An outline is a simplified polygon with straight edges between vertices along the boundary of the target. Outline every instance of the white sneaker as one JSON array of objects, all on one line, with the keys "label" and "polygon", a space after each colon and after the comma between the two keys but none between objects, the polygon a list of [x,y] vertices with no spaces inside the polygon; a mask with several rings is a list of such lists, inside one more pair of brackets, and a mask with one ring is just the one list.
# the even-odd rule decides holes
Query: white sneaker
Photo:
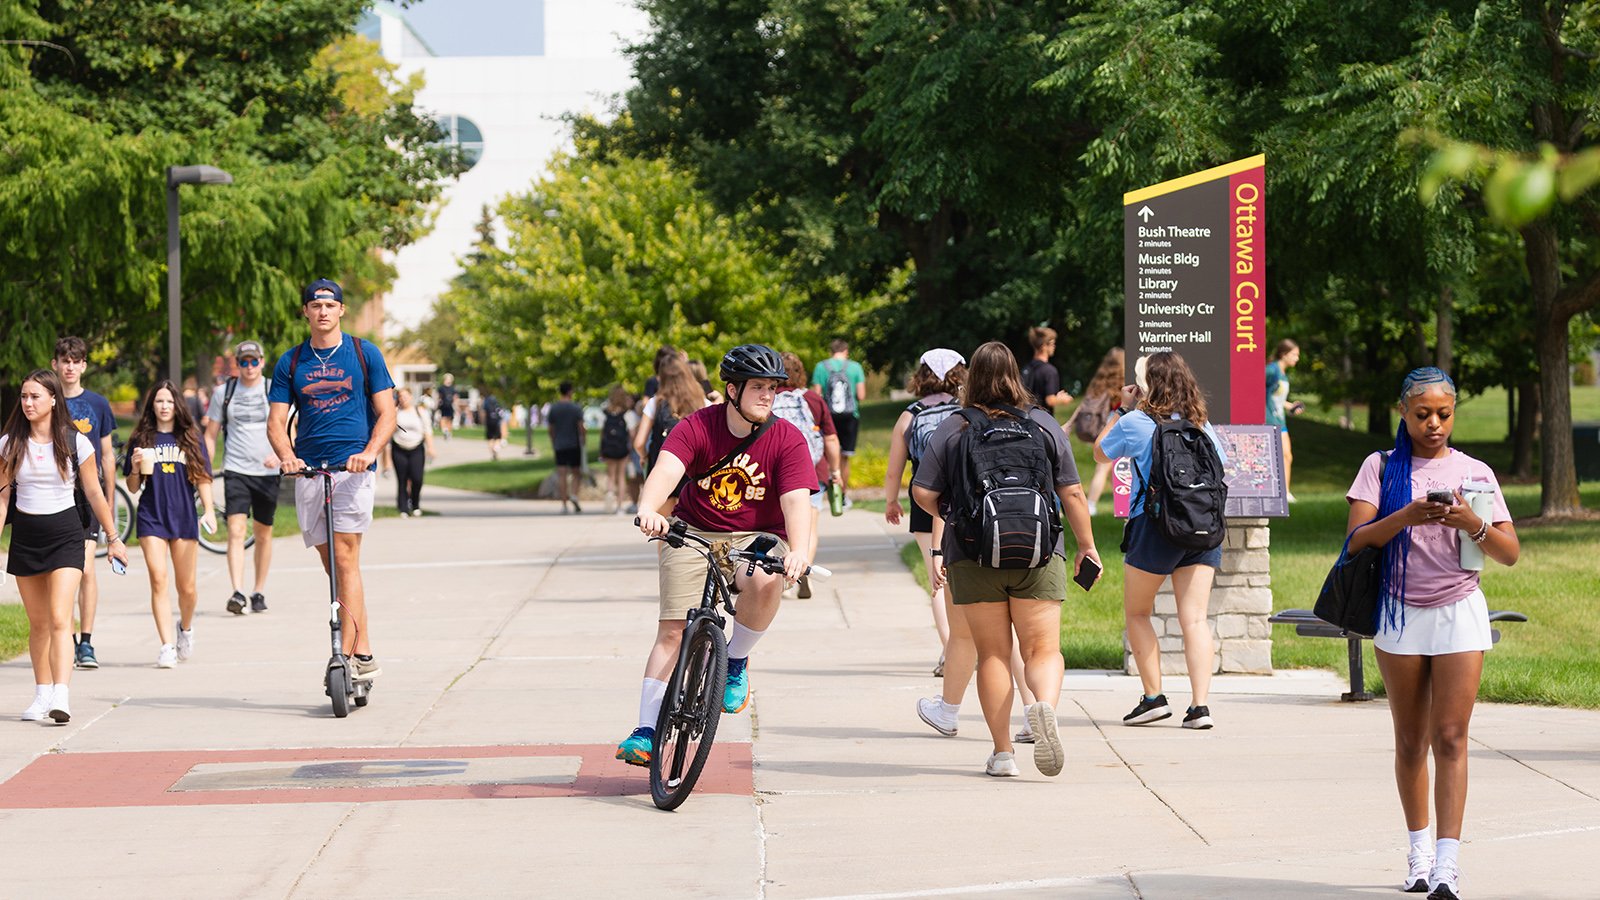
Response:
[{"label": "white sneaker", "polygon": [[1034,748],[1034,760],[1040,773],[1049,776],[1058,775],[1064,766],[1064,751],[1059,737],[1057,718],[1052,706],[1043,700],[1029,706],[1025,710],[1030,729],[1036,737]]},{"label": "white sneaker", "polygon": [[156,667],[170,669],[176,666],[178,659],[176,646],[172,644],[161,645],[156,664]]},{"label": "white sneaker", "polygon": [[1430,855],[1419,855],[1411,852],[1407,857],[1408,869],[1408,874],[1402,886],[1401,891],[1409,893],[1426,893],[1429,889],[1428,878],[1434,863],[1434,857]]},{"label": "white sneaker", "polygon": [[179,630],[175,650],[177,661],[186,661],[192,656],[194,645],[193,629],[185,630]]},{"label": "white sneaker", "polygon": [[34,700],[21,714],[21,721],[42,721],[46,719],[51,706],[52,695],[53,689],[49,686],[36,686],[36,692]]},{"label": "white sneaker", "polygon": [[1456,864],[1449,862],[1436,862],[1428,877],[1428,882],[1431,889],[1428,895],[1428,900],[1458,900],[1461,896],[1459,885],[1459,870]]},{"label": "white sneaker", "polygon": [[54,687],[51,697],[49,718],[58,724],[65,724],[70,721],[69,690],[65,685]]},{"label": "white sneaker", "polygon": [[1020,772],[1015,762],[1013,752],[996,752],[991,755],[986,764],[986,775],[997,777],[1013,777],[1018,776]]},{"label": "white sneaker", "polygon": [[948,714],[945,710],[945,705],[940,697],[932,698],[919,698],[916,705],[919,718],[942,735],[949,737],[957,736],[958,722],[956,716]]}]

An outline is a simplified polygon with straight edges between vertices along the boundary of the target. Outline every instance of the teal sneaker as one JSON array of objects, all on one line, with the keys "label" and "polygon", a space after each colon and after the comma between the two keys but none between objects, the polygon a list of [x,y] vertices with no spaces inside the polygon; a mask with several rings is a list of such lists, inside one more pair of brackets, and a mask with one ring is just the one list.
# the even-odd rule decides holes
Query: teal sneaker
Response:
[{"label": "teal sneaker", "polygon": [[747,669],[748,658],[730,659],[727,666],[727,676],[724,697],[724,712],[734,714],[742,712],[749,703],[749,691]]},{"label": "teal sneaker", "polygon": [[654,727],[638,727],[620,744],[614,757],[630,765],[645,767],[651,762],[654,737]]}]

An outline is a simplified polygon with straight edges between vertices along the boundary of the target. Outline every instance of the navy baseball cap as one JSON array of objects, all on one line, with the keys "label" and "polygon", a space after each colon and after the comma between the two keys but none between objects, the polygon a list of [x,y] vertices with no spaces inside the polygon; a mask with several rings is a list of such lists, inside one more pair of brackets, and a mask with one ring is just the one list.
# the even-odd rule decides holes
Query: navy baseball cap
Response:
[{"label": "navy baseball cap", "polygon": [[307,285],[302,292],[302,305],[307,304],[318,298],[318,294],[331,295],[331,298],[343,304],[344,303],[342,289],[338,283],[328,278],[320,278]]}]

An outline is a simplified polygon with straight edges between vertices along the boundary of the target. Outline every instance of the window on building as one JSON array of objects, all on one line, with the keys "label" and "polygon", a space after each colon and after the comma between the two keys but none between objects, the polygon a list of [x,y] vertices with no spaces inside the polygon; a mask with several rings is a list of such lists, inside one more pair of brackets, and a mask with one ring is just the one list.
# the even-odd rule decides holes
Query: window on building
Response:
[{"label": "window on building", "polygon": [[483,153],[484,145],[482,133],[478,126],[471,120],[463,116],[450,114],[437,117],[436,121],[445,133],[444,143],[448,145],[458,147],[463,160],[469,169],[477,164]]}]

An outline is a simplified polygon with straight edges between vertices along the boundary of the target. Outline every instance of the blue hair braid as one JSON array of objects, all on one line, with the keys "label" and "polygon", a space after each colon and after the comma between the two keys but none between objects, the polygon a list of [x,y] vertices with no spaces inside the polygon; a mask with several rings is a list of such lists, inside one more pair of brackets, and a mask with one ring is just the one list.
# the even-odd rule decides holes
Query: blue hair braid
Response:
[{"label": "blue hair braid", "polygon": [[[1404,625],[1405,578],[1411,541],[1409,527],[1405,527],[1384,546],[1380,573],[1379,624],[1388,630],[1401,631]],[[1412,501],[1412,443],[1404,422],[1397,429],[1394,451],[1389,455],[1380,486],[1380,501],[1377,517],[1381,519],[1402,509]]]}]

